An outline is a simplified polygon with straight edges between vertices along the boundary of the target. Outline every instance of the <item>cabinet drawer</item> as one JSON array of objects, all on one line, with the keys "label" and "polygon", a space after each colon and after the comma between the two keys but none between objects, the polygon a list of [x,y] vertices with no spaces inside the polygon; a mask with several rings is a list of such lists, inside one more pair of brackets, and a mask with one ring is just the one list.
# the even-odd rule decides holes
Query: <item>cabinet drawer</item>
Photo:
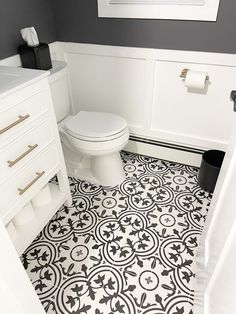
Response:
[{"label": "cabinet drawer", "polygon": [[5,105],[0,107],[0,147],[2,147],[7,144],[7,143],[12,137],[17,135],[26,128],[36,119],[42,114],[47,112],[47,102],[44,91],[38,91],[37,93],[26,99],[18,103],[16,98],[13,104],[14,99],[10,98],[10,105],[8,99],[5,100]]},{"label": "cabinet drawer", "polygon": [[54,138],[53,129],[51,125],[49,119],[45,119],[43,122],[36,126],[31,129],[5,147],[0,151],[0,183],[5,181],[27,163],[48,145]]},{"label": "cabinet drawer", "polygon": [[31,200],[34,195],[50,178],[49,176],[54,175],[54,171],[56,171],[59,165],[59,158],[56,146],[52,146],[50,149],[44,150],[38,158],[36,158],[23,167],[20,171],[18,171],[14,177],[14,180],[10,179],[4,184],[0,184],[0,197],[1,201],[0,212],[0,218],[6,223],[16,214],[17,210],[24,206],[27,202]]}]

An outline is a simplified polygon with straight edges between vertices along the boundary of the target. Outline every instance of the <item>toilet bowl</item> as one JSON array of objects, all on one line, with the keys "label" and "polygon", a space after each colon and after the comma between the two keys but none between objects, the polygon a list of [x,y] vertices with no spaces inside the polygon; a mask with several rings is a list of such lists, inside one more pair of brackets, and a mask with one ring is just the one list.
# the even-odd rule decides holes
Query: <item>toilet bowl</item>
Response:
[{"label": "toilet bowl", "polygon": [[76,115],[71,115],[69,90],[67,84],[67,65],[65,62],[55,61],[49,79],[52,98],[59,129],[67,170],[69,175],[78,177],[78,178],[102,185],[113,186],[121,183],[125,178],[122,161],[120,155],[120,151],[124,148],[128,141],[129,133],[126,120],[121,117],[112,113],[102,112],[80,111]]},{"label": "toilet bowl", "polygon": [[[76,175],[83,178],[98,184],[113,186],[122,182],[125,178],[122,161],[120,156],[120,152],[128,142],[129,136],[129,132],[126,121],[122,118],[113,114],[101,112],[90,112],[82,111],[73,116],[67,116],[64,120],[59,123],[59,131],[61,136],[62,142],[67,148],[75,153],[84,155],[79,160],[81,164],[80,166],[74,167],[73,172],[69,171],[71,175]],[[89,167],[83,169],[77,169],[82,167],[83,162],[85,157],[89,158]]]}]

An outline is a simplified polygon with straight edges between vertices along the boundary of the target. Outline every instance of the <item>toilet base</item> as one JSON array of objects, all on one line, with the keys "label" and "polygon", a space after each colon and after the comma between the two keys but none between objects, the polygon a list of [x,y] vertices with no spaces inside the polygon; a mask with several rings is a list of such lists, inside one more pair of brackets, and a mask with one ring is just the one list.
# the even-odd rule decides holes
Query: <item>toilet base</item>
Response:
[{"label": "toilet base", "polygon": [[119,152],[115,153],[113,153],[108,155],[100,156],[92,156],[91,159],[91,171],[94,176],[101,184],[101,185],[110,186],[114,186],[119,184],[124,181],[125,177],[124,168],[123,170],[123,165]]},{"label": "toilet base", "polygon": [[70,150],[64,145],[62,145],[68,175],[73,177],[77,177],[78,179],[87,181],[96,184],[106,186],[114,186],[120,184],[125,179],[125,175],[121,158],[119,152],[107,155],[101,156],[95,156],[89,157],[81,155]]}]

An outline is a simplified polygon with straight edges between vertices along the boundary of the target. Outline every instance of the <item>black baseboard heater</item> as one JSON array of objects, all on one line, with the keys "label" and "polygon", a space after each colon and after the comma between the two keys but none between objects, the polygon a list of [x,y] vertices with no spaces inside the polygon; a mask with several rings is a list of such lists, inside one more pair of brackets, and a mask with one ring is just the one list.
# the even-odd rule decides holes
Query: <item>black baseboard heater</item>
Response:
[{"label": "black baseboard heater", "polygon": [[201,149],[181,145],[169,143],[158,141],[152,139],[148,139],[140,137],[135,136],[131,134],[129,140],[132,141],[158,146],[173,149],[183,151],[191,153],[199,154],[203,155],[202,154],[206,151]]}]

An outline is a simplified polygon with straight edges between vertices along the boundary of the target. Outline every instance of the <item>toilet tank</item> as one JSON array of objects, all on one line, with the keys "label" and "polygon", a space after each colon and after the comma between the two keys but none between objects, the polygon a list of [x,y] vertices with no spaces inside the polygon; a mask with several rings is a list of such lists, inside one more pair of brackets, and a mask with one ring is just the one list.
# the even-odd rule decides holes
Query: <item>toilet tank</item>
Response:
[{"label": "toilet tank", "polygon": [[70,100],[68,84],[67,79],[67,66],[66,62],[60,61],[53,61],[52,65],[52,69],[50,71],[49,82],[53,103],[56,116],[57,122],[59,122],[65,118],[70,112]]}]

